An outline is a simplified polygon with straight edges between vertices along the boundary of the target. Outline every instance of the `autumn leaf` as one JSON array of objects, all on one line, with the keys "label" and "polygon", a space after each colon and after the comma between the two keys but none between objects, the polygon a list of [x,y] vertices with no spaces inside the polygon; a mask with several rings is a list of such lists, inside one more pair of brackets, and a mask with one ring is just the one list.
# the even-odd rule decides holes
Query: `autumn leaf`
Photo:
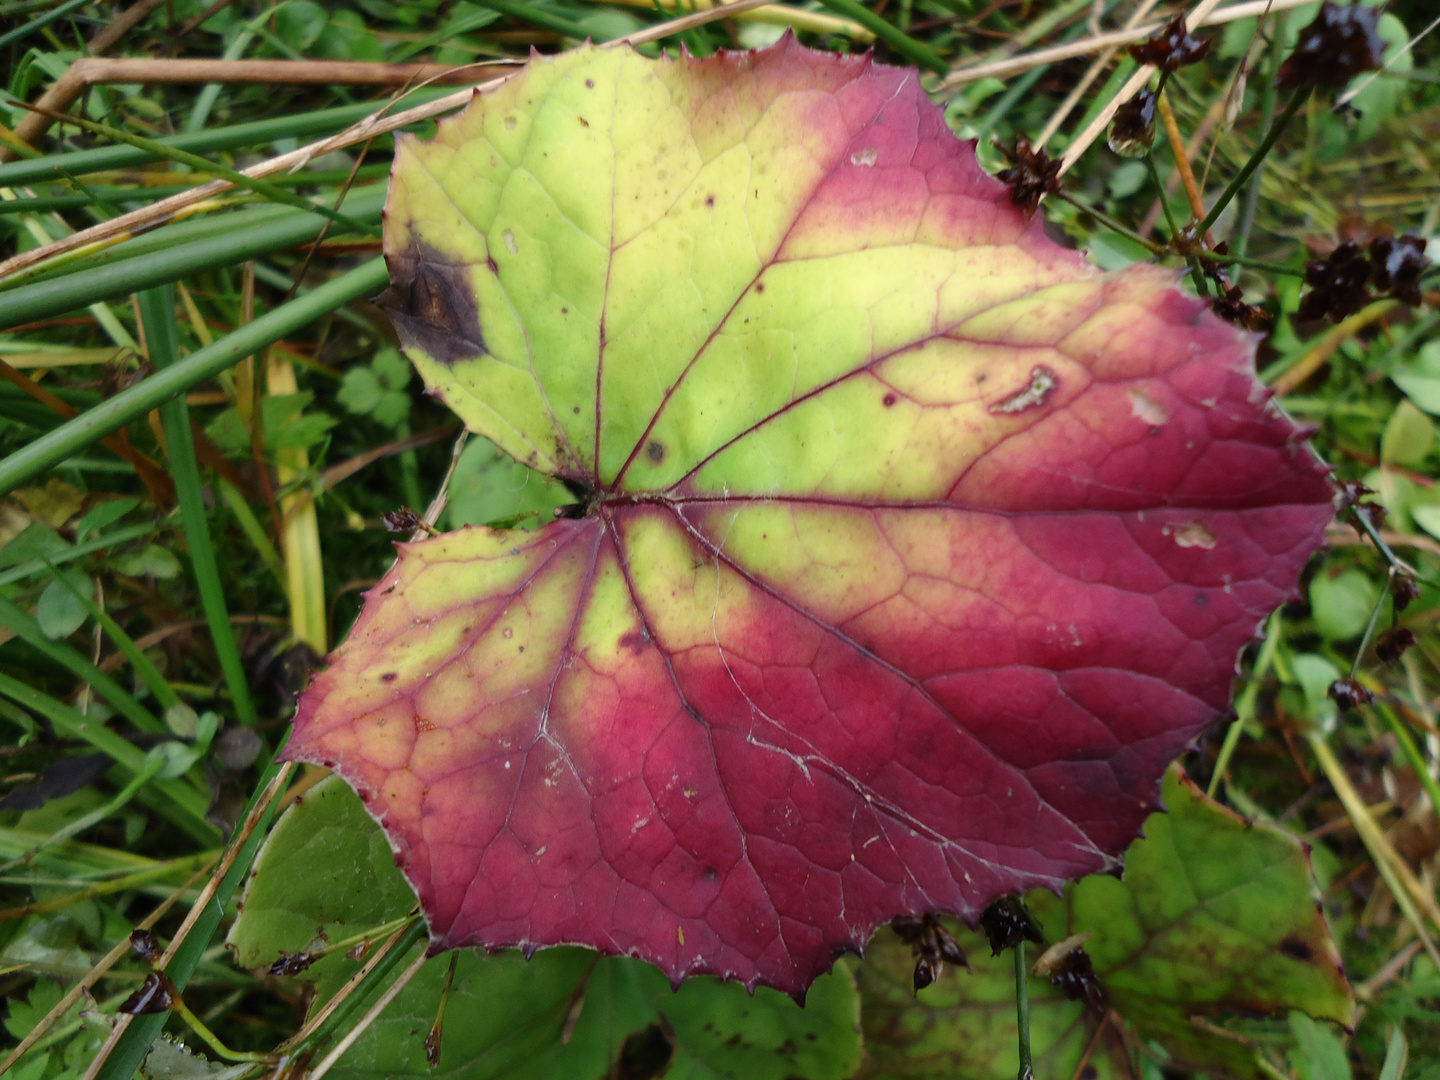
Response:
[{"label": "autumn leaf", "polygon": [[288,756],[333,766],[363,795],[422,901],[435,947],[577,944],[651,960],[676,981],[702,971],[796,993],[900,912],[950,912],[973,920],[993,898],[1113,867],[1151,809],[1165,764],[1226,707],[1237,654],[1269,611],[1289,596],[1333,509],[1324,469],[1253,377],[1253,343],[1151,266],[1105,276],[1048,239],[952,135],[912,71],[808,50],[788,38],[766,52],[649,61],[622,45],[538,58],[423,142],[406,138],[398,149],[385,223],[392,320],[430,391],[518,461],[565,481],[578,505],[538,532],[469,528],[407,546],[300,705]]}]

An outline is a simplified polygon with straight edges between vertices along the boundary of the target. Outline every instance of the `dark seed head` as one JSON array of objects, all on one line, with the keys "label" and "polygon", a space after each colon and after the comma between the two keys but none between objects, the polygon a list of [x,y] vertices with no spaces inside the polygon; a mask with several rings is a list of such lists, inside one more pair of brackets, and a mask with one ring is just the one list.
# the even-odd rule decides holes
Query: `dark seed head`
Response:
[{"label": "dark seed head", "polygon": [[131,932],[130,938],[131,946],[135,953],[147,961],[154,962],[162,953],[152,933],[144,929],[137,929]]},{"label": "dark seed head", "polygon": [[1106,996],[1102,985],[1094,970],[1092,960],[1080,946],[1067,954],[1050,976],[1050,982],[1070,1000],[1085,1000],[1094,1009],[1103,1012],[1106,1007]]},{"label": "dark seed head", "polygon": [[280,957],[270,966],[269,973],[275,976],[292,976],[307,970],[315,960],[315,955],[308,953],[282,953]]},{"label": "dark seed head", "polygon": [[1157,113],[1157,96],[1153,91],[1146,89],[1139,92],[1116,112],[1107,137],[1108,144],[1113,152],[1123,157],[1132,158],[1142,157],[1149,151],[1154,139]]},{"label": "dark seed head", "polygon": [[393,533],[412,532],[418,528],[420,523],[419,514],[407,507],[402,507],[382,514],[382,523],[387,531]]},{"label": "dark seed head", "polygon": [[1232,285],[1211,301],[1211,311],[1232,324],[1253,330],[1258,329],[1269,321],[1270,316],[1261,306],[1244,303],[1242,288]]},{"label": "dark seed head", "polygon": [[927,987],[933,983],[938,973],[934,964],[927,957],[920,957],[916,962],[913,975],[913,987],[916,992]]},{"label": "dark seed head", "polygon": [[1376,290],[1401,301],[1412,307],[1418,307],[1421,301],[1419,278],[1431,264],[1425,253],[1425,242],[1413,233],[1399,237],[1380,237],[1371,242],[1369,250],[1373,268],[1373,280]]},{"label": "dark seed head", "polygon": [[1005,154],[1013,164],[997,174],[998,179],[1011,186],[1011,200],[1025,211],[1027,216],[1033,216],[1044,194],[1058,194],[1062,189],[1059,173],[1061,163],[1050,159],[1043,149],[1032,149],[1029,139],[1017,138],[1013,152]]},{"label": "dark seed head", "polygon": [[1371,262],[1354,241],[1344,241],[1331,254],[1306,262],[1305,279],[1311,290],[1301,302],[1298,315],[1301,320],[1313,320],[1324,318],[1336,323],[1360,310],[1369,300],[1367,284],[1371,276]]},{"label": "dark seed head", "polygon": [[1414,578],[1407,574],[1395,574],[1391,580],[1390,587],[1395,611],[1399,612],[1404,610],[1408,605],[1419,598],[1420,590]]},{"label": "dark seed head", "polygon": [[1350,709],[1362,705],[1371,703],[1374,699],[1373,693],[1356,680],[1348,677],[1336,681],[1329,687],[1329,696],[1343,709]]},{"label": "dark seed head", "polygon": [[1196,38],[1187,31],[1185,15],[1178,15],[1153,36],[1145,41],[1129,47],[1130,55],[1140,63],[1153,65],[1163,71],[1172,71],[1200,62],[1206,55],[1211,45],[1211,39]]},{"label": "dark seed head", "polygon": [[1385,664],[1393,664],[1399,660],[1407,649],[1415,644],[1417,639],[1414,632],[1404,627],[1394,627],[1380,635],[1376,643],[1376,654]]},{"label": "dark seed head", "polygon": [[171,979],[162,972],[151,972],[146,978],[141,987],[118,1007],[119,1012],[131,1015],[146,1015],[167,1012],[180,997],[179,993]]},{"label": "dark seed head", "polygon": [[1275,84],[1280,87],[1318,86],[1338,89],[1345,86],[1356,74],[1380,68],[1385,45],[1377,30],[1381,9],[1355,3],[1343,6],[1326,0],[1315,19],[1300,32],[1294,50],[1281,66]]},{"label": "dark seed head", "polygon": [[1036,943],[1043,942],[1041,928],[1018,895],[1008,894],[993,902],[981,915],[981,927],[988,937],[992,950],[992,956],[998,956],[1001,952],[1026,940]]}]

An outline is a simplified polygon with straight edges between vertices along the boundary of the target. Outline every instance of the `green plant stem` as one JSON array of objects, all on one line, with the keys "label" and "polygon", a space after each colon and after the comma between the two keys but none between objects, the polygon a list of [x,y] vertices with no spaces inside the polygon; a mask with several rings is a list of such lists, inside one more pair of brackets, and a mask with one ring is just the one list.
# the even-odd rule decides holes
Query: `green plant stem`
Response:
[{"label": "green plant stem", "polygon": [[[197,585],[217,656],[239,720],[248,726],[259,720],[250,696],[248,683],[229,620],[229,613],[208,526],[187,403],[183,394],[177,394],[160,407],[174,483]],[[174,368],[179,361],[173,286],[167,285],[141,292],[139,302],[151,363],[160,371]]]},{"label": "green plant stem", "polygon": [[376,258],[261,316],[212,344],[116,395],[0,460],[0,494],[5,494],[128,423],[277,340],[304,327],[329,312],[359,298],[381,290],[389,278],[383,259]]},{"label": "green plant stem", "polygon": [[1246,687],[1237,700],[1236,707],[1236,717],[1227,730],[1206,793],[1208,797],[1214,797],[1247,723],[1254,718],[1260,685],[1272,666],[1282,637],[1282,625],[1279,610],[1272,613],[1266,625],[1265,637]]},{"label": "green plant stem", "polygon": [[1195,252],[1198,259],[1223,265],[1237,265],[1260,270],[1275,274],[1303,278],[1305,273],[1304,269],[1267,261],[1220,253],[1208,250]]},{"label": "green plant stem", "polygon": [[1055,197],[1074,206],[1081,211],[1090,215],[1116,233],[1146,248],[1156,255],[1165,254],[1168,249],[1163,245],[1151,241],[1104,212],[1096,209],[1062,190]]},{"label": "green plant stem", "polygon": [[203,1040],[216,1055],[226,1060],[240,1062],[271,1062],[275,1060],[273,1056],[265,1053],[237,1051],[226,1046],[185,1003],[182,998],[177,997],[172,1001],[171,1010],[181,1017],[197,1036]]},{"label": "green plant stem", "polygon": [[[1284,47],[1283,43],[1287,13],[1281,12],[1276,14],[1272,32],[1267,69],[1262,89],[1262,106],[1261,127],[1268,131],[1274,122],[1276,92],[1274,84],[1283,58]],[[1242,257],[1246,254],[1258,207],[1264,170],[1263,158],[1257,165],[1246,192],[1233,246],[1236,255]]]},{"label": "green plant stem", "polygon": [[[1360,642],[1356,650],[1349,673],[1349,678],[1354,680],[1364,656],[1369,647],[1381,614],[1383,611],[1389,590],[1387,588],[1381,590],[1374,605]],[[1392,565],[1387,576],[1387,584],[1395,579],[1397,572],[1396,568]]]},{"label": "green plant stem", "polygon": [[296,1056],[306,1048],[320,1045],[332,1033],[336,1031],[356,1008],[366,1001],[373,989],[383,984],[391,972],[407,955],[418,944],[429,934],[424,920],[416,920],[404,934],[367,975],[364,980],[306,1040],[291,1051],[291,1056]]},{"label": "green plant stem", "polygon": [[142,149],[159,157],[203,171],[276,202],[327,218],[356,232],[378,236],[380,231],[377,227],[359,221],[331,209],[322,203],[313,202],[284,188],[264,180],[253,178],[197,155],[168,146],[156,140],[134,135],[125,131],[70,115],[56,116],[59,122],[79,126],[83,130]]},{"label": "green plant stem", "polygon": [[1033,1080],[1034,1075],[1030,1041],[1030,1033],[1028,999],[1028,972],[1026,962],[1026,942],[1022,939],[1014,945],[1016,1013],[1019,1061],[1017,1080]]},{"label": "green plant stem", "polygon": [[886,20],[855,0],[819,0],[824,7],[865,27],[897,52],[916,65],[943,76],[949,73],[950,65],[927,46],[906,34]]},{"label": "green plant stem", "polygon": [[[1180,232],[1170,208],[1164,187],[1153,159],[1153,153],[1147,152],[1143,158],[1150,178],[1156,189],[1158,198],[1169,229],[1172,244],[1178,243]],[[1203,271],[1200,267],[1197,259],[1193,255],[1187,257],[1194,286],[1201,297],[1208,297],[1208,292]]]},{"label": "green plant stem", "polygon": [[1295,91],[1285,109],[1271,125],[1263,139],[1240,170],[1227,186],[1197,228],[1197,234],[1204,237],[1222,212],[1264,160],[1290,122],[1309,97],[1309,87],[1301,87]]},{"label": "green plant stem", "polygon": [[[252,861],[277,811],[278,799],[272,798],[259,817],[253,830],[240,846],[233,861],[186,938],[180,945],[165,970],[179,990],[183,990],[200,962],[236,890],[248,875]],[[97,1080],[131,1080],[165,1022],[166,1013],[135,1016],[97,1075]],[[248,821],[257,808],[256,802],[268,789],[283,765],[272,759],[264,771],[241,820]]]},{"label": "green plant stem", "polygon": [[241,528],[279,585],[283,594],[288,594],[288,582],[282,561],[268,535],[241,492],[223,478],[217,478],[217,483],[222,499],[235,516]]},{"label": "green plant stem", "polygon": [[1440,783],[1431,775],[1429,764],[1425,759],[1415,742],[1408,726],[1394,709],[1379,704],[1376,708],[1393,732],[1405,756],[1430,799],[1432,812],[1440,816]]}]

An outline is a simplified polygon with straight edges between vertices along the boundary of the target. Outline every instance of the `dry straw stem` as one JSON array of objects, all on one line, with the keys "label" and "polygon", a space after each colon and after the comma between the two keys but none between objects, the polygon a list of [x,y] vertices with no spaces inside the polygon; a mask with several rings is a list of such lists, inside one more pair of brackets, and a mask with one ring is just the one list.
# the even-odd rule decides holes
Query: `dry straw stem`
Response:
[{"label": "dry straw stem", "polygon": [[[458,84],[471,82],[464,69],[429,63],[397,64],[327,60],[240,60],[83,57],[73,61],[62,76],[36,102],[34,108],[63,114],[91,86],[108,84],[247,84],[328,85],[335,84],[395,86],[416,82]],[[33,147],[45,135],[55,118],[33,113],[18,124],[15,134]],[[0,148],[0,162],[18,157],[14,151]]]},{"label": "dry straw stem", "polygon": [[[131,950],[131,941],[127,934],[83,977],[73,985],[54,1007],[0,1064],[0,1076],[6,1072],[39,1041],[61,1019],[88,988],[92,986]],[[198,879],[212,867],[213,863],[203,866],[138,924],[137,930],[150,930]]]},{"label": "dry straw stem", "polygon": [[1277,398],[1290,393],[1312,376],[1344,342],[1370,325],[1387,317],[1400,307],[1400,302],[1391,298],[1375,302],[1326,331],[1318,341],[1270,384]]},{"label": "dry straw stem", "polygon": [[[1063,158],[1060,173],[1064,174],[1106,129],[1117,111],[1146,85],[1156,70],[1152,65],[1142,65],[1106,106],[1069,146]],[[1314,0],[1254,0],[1215,11],[1220,0],[1203,0],[1186,19],[1187,30],[1194,30],[1201,26],[1213,25],[1300,7]],[[1141,40],[1161,28],[1157,24],[1144,28],[1137,28],[1128,40]]]},{"label": "dry straw stem", "polygon": [[[181,211],[235,187],[227,180],[215,180],[75,233],[12,258],[0,264],[0,280],[57,256],[131,235],[168,222]],[[508,76],[501,76],[389,116],[386,107],[337,134],[261,162],[243,171],[247,177],[262,177],[283,171],[296,171],[314,158],[465,106],[474,95],[500,85]],[[652,26],[629,37],[605,44],[642,44],[759,7],[770,0],[736,0],[735,2]],[[465,65],[462,70],[482,65]]]},{"label": "dry straw stem", "polygon": [[[1037,66],[1085,55],[1144,40],[1162,28],[1163,24],[1158,22],[1123,29],[1081,39],[1074,42],[1035,51],[1004,60],[958,67],[937,88],[942,91],[986,77],[1002,78],[1021,73]],[[1251,0],[1216,11],[1212,10],[1220,0],[1207,0],[1187,19],[1187,26],[1192,30],[1199,26],[1211,26],[1302,6],[1315,0]],[[1139,90],[1138,84],[1127,96],[1116,95],[1115,110]],[[1154,69],[1142,67],[1141,71],[1153,73]]]},{"label": "dry straw stem", "polygon": [[410,966],[400,974],[362,1018],[308,1075],[308,1080],[321,1080],[389,1005],[404,989],[429,959],[426,950],[422,949]]},{"label": "dry straw stem", "polygon": [[[1114,58],[1119,49],[1119,45],[1113,45],[1106,48],[1093,62],[1051,117],[1034,143],[1036,150],[1043,148],[1069,115],[1084,94]],[[1159,0],[1142,0],[1126,21],[1123,30],[1132,30],[1157,4]],[[1092,33],[1099,37],[1098,28],[1092,24]]]},{"label": "dry straw stem", "polygon": [[1185,189],[1195,220],[1199,221],[1205,217],[1206,211],[1189,159],[1187,149],[1179,128],[1174,112],[1166,96],[1162,92],[1157,98],[1158,110],[1177,166],[1177,170]]},{"label": "dry straw stem", "polygon": [[[776,3],[769,4],[740,13],[736,16],[743,21],[789,26],[802,31],[820,34],[844,34],[859,43],[866,44],[875,41],[874,33],[856,22],[823,12],[811,11]],[[667,14],[678,14],[687,8],[694,11],[707,11],[724,4],[724,0],[669,0],[596,0],[596,2],[613,2],[655,11],[657,7]]]},{"label": "dry straw stem", "polygon": [[1440,928],[1440,912],[1434,897],[1416,877],[1376,824],[1364,802],[1321,734],[1313,732],[1308,736],[1313,753],[1351,820],[1355,829],[1400,908],[1434,963],[1440,969],[1440,953],[1425,926],[1425,917]]}]

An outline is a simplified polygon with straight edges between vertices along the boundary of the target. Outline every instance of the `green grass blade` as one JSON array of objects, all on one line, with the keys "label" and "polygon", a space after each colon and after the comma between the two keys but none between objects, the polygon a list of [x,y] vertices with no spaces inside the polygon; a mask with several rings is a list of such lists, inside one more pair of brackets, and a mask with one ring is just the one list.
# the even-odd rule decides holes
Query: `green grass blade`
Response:
[{"label": "green grass blade", "polygon": [[31,560],[0,573],[0,586],[5,586],[42,572],[47,571],[84,556],[135,539],[151,535],[157,530],[150,523],[125,528],[84,543],[77,544],[65,551],[51,556],[48,562],[43,559]]},{"label": "green grass blade", "polygon": [[143,731],[151,733],[163,733],[167,730],[163,723],[154,717],[117,683],[69,645],[52,640],[45,636],[36,620],[8,599],[0,597],[0,624],[47,657],[70,671],[78,678],[87,683],[123,716]]},{"label": "green grass blade", "polygon": [[[229,903],[238,887],[247,877],[252,861],[278,810],[279,799],[275,799],[261,816],[254,830],[241,847],[229,870],[222,879],[210,901],[165,970],[179,988],[183,990],[207,949]],[[135,1016],[95,1080],[129,1080],[135,1074],[151,1044],[164,1026],[168,1013]],[[264,771],[241,820],[245,821],[254,810],[256,801],[268,788],[282,766],[273,760]]]},{"label": "green grass blade", "polygon": [[145,683],[160,705],[166,709],[181,703],[179,697],[164,677],[133,640],[105,610],[90,597],[74,587],[67,577],[56,573],[55,578],[87,611],[98,623],[130,663],[135,672]]},{"label": "green grass blade", "polygon": [[[171,148],[200,152],[264,145],[282,138],[299,138],[338,132],[377,111],[382,105],[377,102],[364,102],[353,105],[213,129],[206,132],[165,137],[158,141]],[[152,154],[130,146],[109,146],[0,164],[0,186],[13,186],[60,179],[57,164],[70,176],[134,167],[158,160]],[[455,91],[453,87],[428,87],[409,94],[397,108],[407,108]]]},{"label": "green grass blade", "polygon": [[0,460],[0,494],[6,494],[110,433],[144,415],[172,397],[217,374],[239,361],[349,302],[379,291],[389,280],[384,260],[378,257],[318,287],[314,291],[269,312],[170,367],[125,390]]},{"label": "green grass blade", "polygon": [[837,14],[850,19],[870,30],[893,49],[912,63],[940,75],[947,75],[951,66],[927,46],[906,34],[855,0],[821,0],[822,5]]},{"label": "green grass blade", "polygon": [[167,146],[159,141],[135,135],[120,129],[67,115],[62,122],[80,127],[85,131],[150,152],[161,158],[207,172],[218,178],[227,180],[238,187],[252,191],[270,200],[325,217],[356,232],[379,235],[378,227],[363,223],[267,181],[247,176],[243,173],[189,152]]},{"label": "green grass blade", "polygon": [[[51,318],[98,301],[110,300],[178,280],[191,274],[241,262],[313,240],[326,225],[323,219],[303,212],[289,211],[284,216],[266,226],[231,230],[209,239],[183,245],[152,255],[118,262],[103,268],[22,286],[0,295],[0,328]],[[366,188],[358,216],[378,219],[384,196],[382,185],[375,185],[376,191]]]},{"label": "green grass blade", "polygon": [[26,23],[0,35],[0,49],[14,41],[17,41],[90,2],[90,0],[66,0],[66,2]]},{"label": "green grass blade", "polygon": [[[197,584],[214,646],[240,722],[253,725],[257,720],[244,669],[229,621],[229,614],[206,516],[187,403],[182,393],[167,401],[160,409],[182,520]],[[173,286],[167,285],[140,293],[139,304],[152,364],[161,371],[175,367],[179,360]]]},{"label": "green grass blade", "polygon": [[[59,733],[84,741],[113,758],[119,766],[133,776],[138,775],[147,767],[146,755],[127,740],[93,719],[7,675],[0,673],[0,693],[21,705],[46,717]],[[193,788],[174,780],[152,780],[150,789],[160,797],[167,818],[192,837],[209,846],[219,837],[219,830],[204,819],[209,800]]]},{"label": "green grass blade", "polygon": [[527,21],[576,40],[583,40],[594,36],[592,31],[565,17],[551,13],[516,0],[476,0],[478,5],[511,17]]}]

